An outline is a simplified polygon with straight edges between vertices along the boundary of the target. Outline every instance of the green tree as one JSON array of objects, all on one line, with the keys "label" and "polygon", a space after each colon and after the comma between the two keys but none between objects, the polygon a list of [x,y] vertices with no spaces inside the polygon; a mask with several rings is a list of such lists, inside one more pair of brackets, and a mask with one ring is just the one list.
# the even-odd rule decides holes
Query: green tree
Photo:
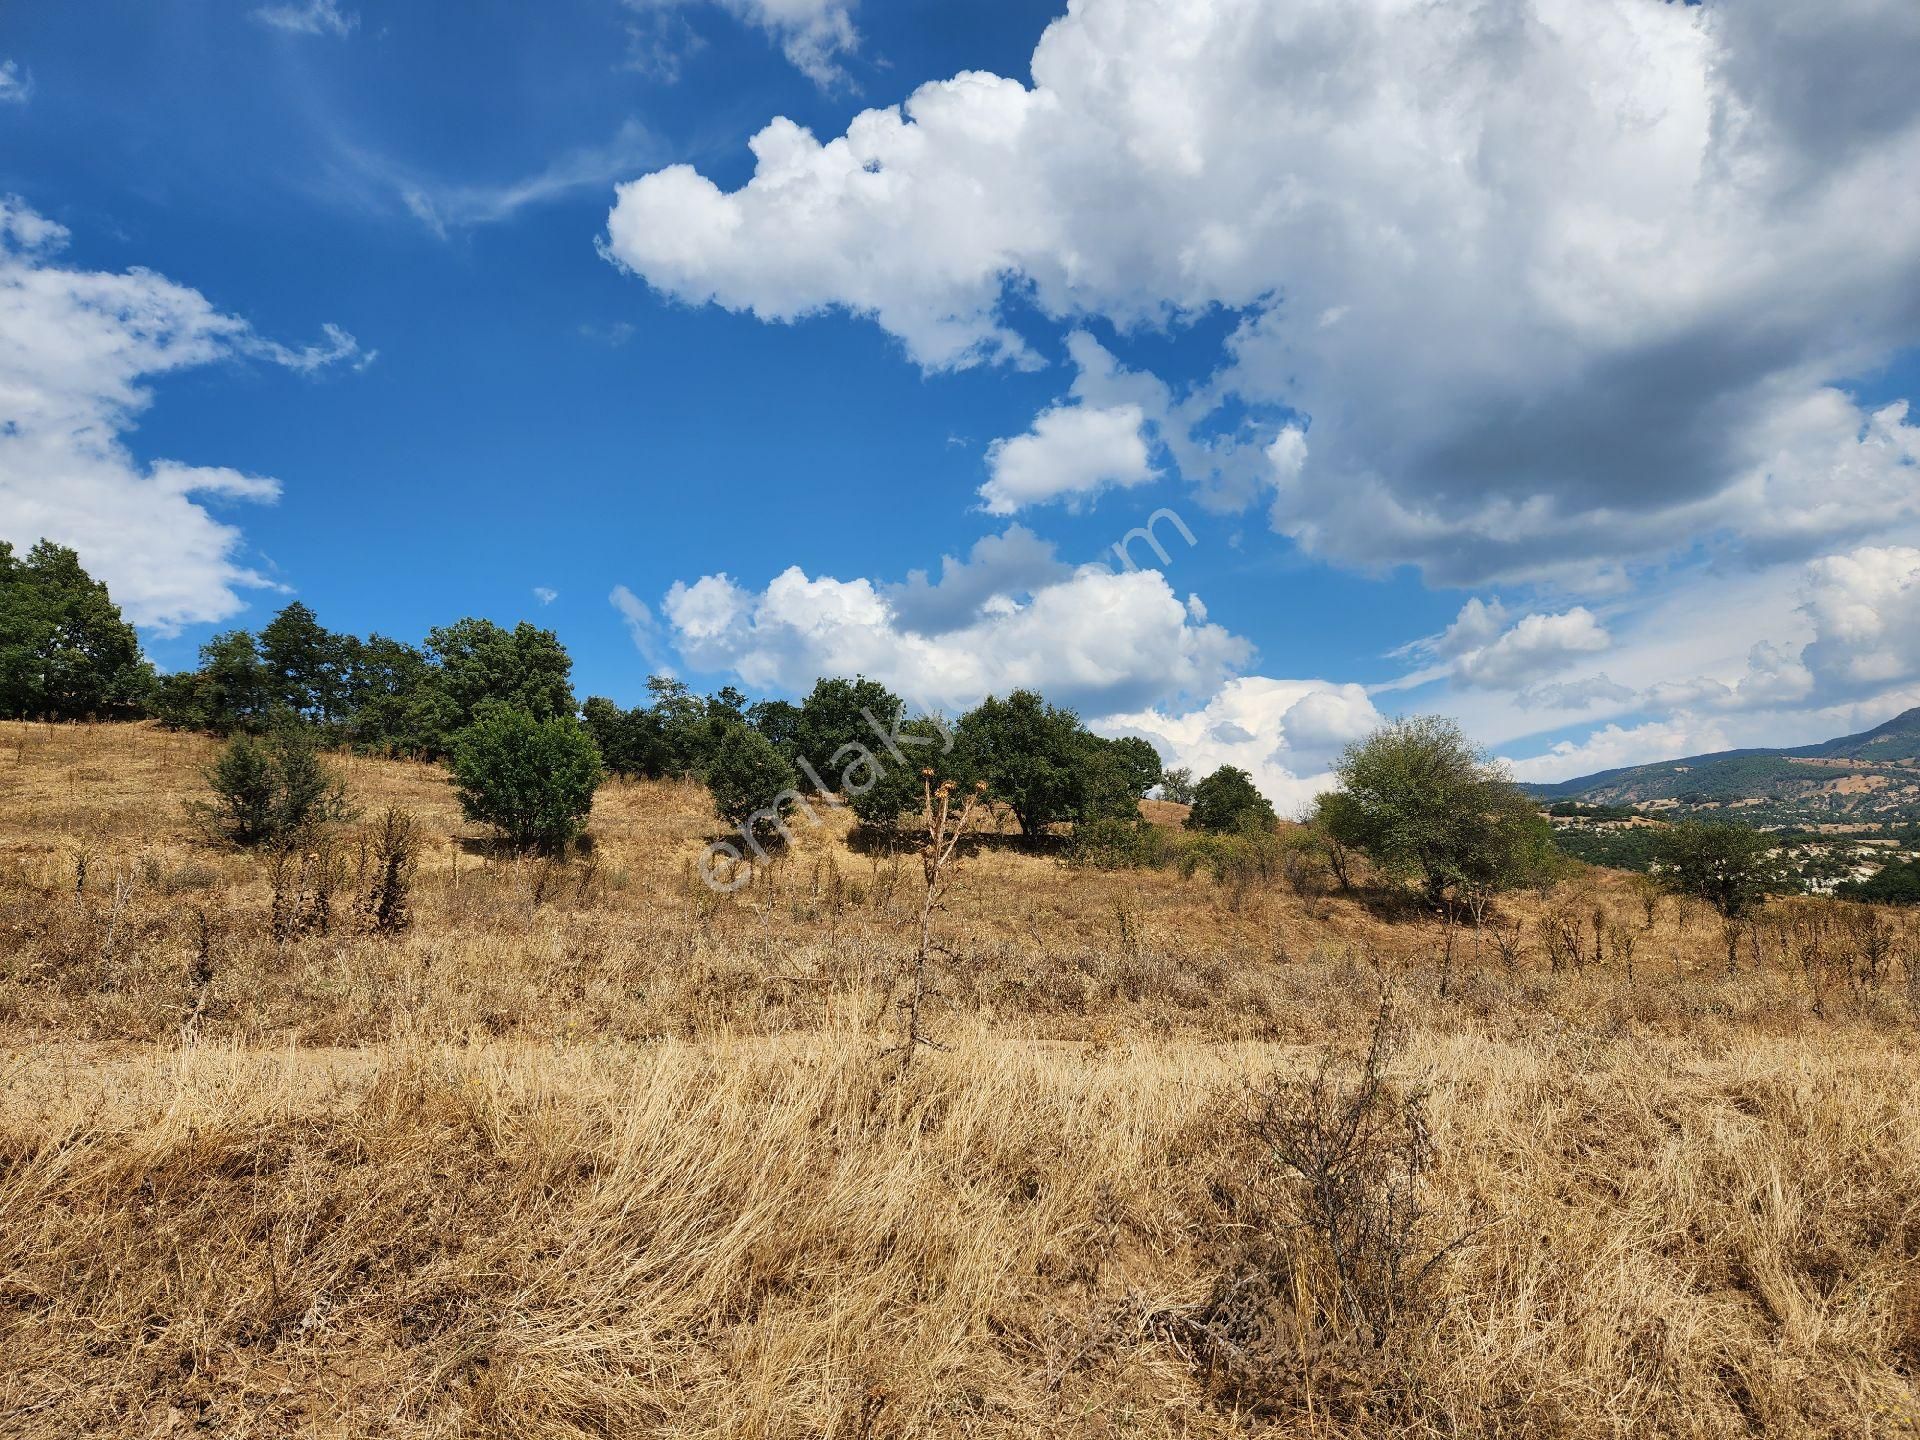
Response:
[{"label": "green tree", "polygon": [[1738,920],[1752,913],[1770,896],[1793,887],[1775,851],[1773,838],[1745,826],[1685,819],[1667,828],[1655,845],[1659,879],[1672,890],[1705,900],[1726,919]]},{"label": "green tree", "polygon": [[862,827],[886,834],[897,830],[902,816],[920,814],[924,797],[923,772],[931,769],[934,786],[951,779],[957,784],[964,778],[952,730],[934,717],[919,716],[889,726],[887,741],[874,736],[874,749],[848,758],[832,777]]},{"label": "green tree", "polygon": [[1253,828],[1272,829],[1278,820],[1271,804],[1254,784],[1248,771],[1232,766],[1222,766],[1195,785],[1186,825],[1191,830],[1216,833],[1240,832]]},{"label": "green tree", "polygon": [[800,754],[799,744],[801,707],[785,700],[765,700],[753,704],[746,712],[747,723],[766,738],[790,761]]},{"label": "green tree", "polygon": [[89,576],[74,550],[42,540],[22,559],[16,559],[11,545],[0,541],[0,715],[67,720],[131,715],[139,712],[155,685],[154,672],[141,655],[136,630],[124,620],[104,584]]},{"label": "green tree", "polygon": [[426,648],[434,671],[411,708],[410,724],[434,750],[447,748],[456,734],[473,725],[483,707],[490,704],[518,710],[538,721],[575,716],[577,705],[571,686],[571,658],[554,633],[521,621],[511,632],[486,619],[467,618],[429,632]]},{"label": "green tree", "polygon": [[1432,904],[1439,904],[1449,890],[1486,893],[1525,883],[1551,865],[1551,831],[1531,800],[1469,742],[1456,724],[1442,717],[1426,716],[1396,720],[1345,750],[1337,771],[1345,798],[1324,811],[1333,838],[1362,852],[1385,872],[1417,880]]},{"label": "green tree", "polygon": [[1338,886],[1343,892],[1352,890],[1355,876],[1354,849],[1351,837],[1358,833],[1362,822],[1352,797],[1343,791],[1325,791],[1317,796],[1312,814],[1308,822],[1308,831],[1311,843],[1324,859]]},{"label": "green tree", "polygon": [[284,607],[260,632],[258,651],[270,687],[272,703],[305,720],[332,722],[344,699],[343,650],[342,641],[320,625],[314,611],[297,600]]},{"label": "green tree", "polygon": [[1077,826],[1104,820],[1140,822],[1139,800],[1161,779],[1160,759],[1150,743],[1138,737],[1107,739],[1084,732],[1077,798],[1072,815]]},{"label": "green tree", "polygon": [[900,699],[878,681],[860,678],[820,678],[799,708],[793,740],[795,762],[802,762],[831,790],[842,770],[863,751],[871,754],[880,743],[880,731],[894,724],[902,705]]},{"label": "green tree", "polygon": [[230,739],[205,775],[215,799],[201,810],[215,830],[237,845],[292,844],[318,826],[347,816],[344,782],[323,762],[309,733],[285,729],[262,739],[243,732]]},{"label": "green tree", "polygon": [[265,728],[274,714],[272,680],[260,658],[254,636],[243,629],[218,634],[202,645],[193,712],[197,725],[220,734]]},{"label": "green tree", "polygon": [[672,677],[656,675],[646,681],[652,701],[648,709],[665,758],[665,773],[678,776],[700,775],[705,773],[708,760],[718,737],[709,725],[707,704],[682,682]]},{"label": "green tree", "polygon": [[1053,823],[1074,817],[1084,800],[1085,730],[1075,712],[1047,704],[1037,692],[1019,689],[1003,700],[990,696],[961,719],[955,731],[961,778],[985,780],[992,797],[1009,805],[1026,836],[1041,837]]},{"label": "green tree", "polygon": [[582,708],[583,722],[599,748],[607,768],[615,774],[657,777],[668,772],[667,754],[653,712],[640,708],[624,710],[604,697],[590,697]]},{"label": "green tree", "polygon": [[148,707],[153,716],[166,728],[182,730],[210,728],[205,721],[201,677],[198,671],[179,671],[158,677],[151,693]]},{"label": "green tree", "polygon": [[784,818],[798,800],[799,778],[793,766],[766,737],[744,723],[735,723],[724,730],[709,759],[706,776],[717,817],[749,831],[753,840],[760,844],[779,831]]},{"label": "green tree", "polygon": [[599,753],[587,731],[570,715],[535,716],[511,705],[484,703],[478,716],[454,737],[452,753],[453,780],[462,809],[467,819],[489,825],[513,848],[559,853],[579,834],[605,773]]},{"label": "green tree", "polygon": [[1164,770],[1159,784],[1160,798],[1171,803],[1192,804],[1194,782],[1191,769],[1187,767],[1176,767]]},{"label": "green tree", "polygon": [[424,652],[414,646],[376,634],[351,645],[343,705],[353,743],[364,748],[416,753],[435,750],[434,736],[426,728],[430,707],[423,699],[434,678],[433,667]]}]

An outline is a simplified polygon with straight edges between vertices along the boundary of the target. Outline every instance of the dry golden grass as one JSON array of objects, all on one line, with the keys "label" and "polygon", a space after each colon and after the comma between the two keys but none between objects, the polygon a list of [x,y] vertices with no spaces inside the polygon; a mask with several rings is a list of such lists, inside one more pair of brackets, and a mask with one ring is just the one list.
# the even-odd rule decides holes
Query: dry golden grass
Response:
[{"label": "dry golden grass", "polygon": [[[710,826],[698,790],[615,785],[595,808],[593,853],[562,867],[494,858],[464,830],[438,772],[402,763],[345,762],[359,806],[408,805],[430,832],[408,935],[271,934],[264,863],[200,839],[184,813],[211,745],[146,729],[0,726],[0,1434],[10,1436],[1055,1436],[1440,1433],[1516,1436],[1902,1435],[1920,1424],[1920,1120],[1912,927],[1876,983],[1798,967],[1782,931],[1756,931],[1730,979],[1718,924],[1667,903],[1651,928],[1619,876],[1511,905],[1530,938],[1512,969],[1462,933],[1442,992],[1441,927],[1317,891],[1083,871],[1000,847],[968,860],[944,926],[956,953],[932,1027],[948,1045],[899,1078],[894,1005],[914,907],[911,867],[852,851],[837,819],[737,897],[713,898],[689,871]],[[1273,1178],[1243,1124],[1250,1084],[1360,1044],[1383,987],[1415,1021],[1394,1078],[1431,1087],[1434,1234],[1475,1233],[1444,1265],[1392,1362],[1340,1387],[1303,1236],[1272,1313],[1301,1323],[1254,1334],[1271,1367],[1266,1394],[1227,1384],[1203,1336]],[[1594,911],[1636,936],[1631,982],[1620,958],[1552,974],[1537,939],[1544,913]]]}]

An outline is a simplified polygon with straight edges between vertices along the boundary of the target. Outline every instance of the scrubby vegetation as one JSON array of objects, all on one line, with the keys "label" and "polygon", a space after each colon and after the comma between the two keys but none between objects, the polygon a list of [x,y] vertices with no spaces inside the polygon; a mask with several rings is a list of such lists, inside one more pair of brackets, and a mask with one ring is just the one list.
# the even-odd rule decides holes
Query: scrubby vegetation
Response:
[{"label": "scrubby vegetation", "polygon": [[321,825],[344,817],[348,810],[342,783],[321,758],[310,736],[298,730],[284,730],[264,739],[239,734],[223,747],[205,775],[213,799],[190,804],[216,834],[241,847],[269,844],[287,846],[299,843]]},{"label": "scrubby vegetation", "polygon": [[[1309,827],[1221,835],[1150,824],[1148,842],[1222,861],[1107,872],[983,833],[929,912],[914,852],[861,846],[851,814],[825,810],[734,894],[712,892],[691,871],[715,824],[706,790],[680,780],[613,780],[592,809],[593,853],[569,859],[493,848],[433,765],[338,755],[356,812],[298,851],[242,851],[208,836],[186,812],[222,742],[144,726],[12,726],[0,735],[0,1024],[10,1080],[1,1109],[0,1431],[30,1440],[200,1430],[268,1434],[1216,1434],[1897,1434],[1920,1362],[1920,1129],[1909,1096],[1920,1003],[1920,930],[1909,913],[1793,898],[1738,921],[1738,970],[1727,972],[1721,922],[1700,902],[1589,871],[1505,894],[1475,922],[1359,859],[1343,896]],[[902,1074],[903,1001],[919,995],[917,1059]]]},{"label": "scrubby vegetation", "polygon": [[1920,861],[1905,860],[1888,864],[1866,880],[1849,882],[1838,886],[1836,893],[1843,898],[1869,903],[1920,906]]},{"label": "scrubby vegetation", "polygon": [[577,837],[604,777],[600,755],[590,736],[567,715],[538,719],[524,709],[503,704],[486,710],[453,737],[452,778],[465,818],[490,825],[508,846],[559,853]]}]

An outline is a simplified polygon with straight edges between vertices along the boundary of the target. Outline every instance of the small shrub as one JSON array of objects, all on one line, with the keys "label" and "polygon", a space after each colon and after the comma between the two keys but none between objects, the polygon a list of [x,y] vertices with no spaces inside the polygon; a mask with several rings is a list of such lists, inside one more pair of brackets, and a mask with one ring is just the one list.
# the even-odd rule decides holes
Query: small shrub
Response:
[{"label": "small shrub", "polygon": [[390,805],[369,833],[362,836],[356,887],[359,894],[358,909],[363,926],[377,935],[399,934],[411,926],[411,887],[417,867],[418,825],[410,813]]},{"label": "small shrub", "polygon": [[1241,1254],[1194,1323],[1194,1333],[1227,1386],[1258,1408],[1284,1408],[1317,1392],[1321,1402],[1357,1418],[1410,1404],[1411,1347],[1433,1306],[1433,1280],[1441,1264],[1467,1237],[1437,1243],[1424,1190],[1437,1158],[1426,1121],[1426,1091],[1397,1087],[1387,1075],[1388,1063],[1404,1041],[1404,1029],[1384,999],[1373,1022],[1368,1049],[1355,1065],[1343,1067],[1330,1053],[1309,1079],[1274,1078],[1256,1089],[1247,1127],[1258,1151],[1258,1170],[1242,1201],[1247,1228]]},{"label": "small shrub", "polygon": [[454,782],[465,818],[492,826],[506,844],[516,849],[559,853],[578,836],[605,774],[599,753],[587,731],[574,718],[558,716],[542,720],[513,707],[491,706],[455,737],[453,753]]},{"label": "small shrub", "polygon": [[292,730],[263,739],[244,734],[234,736],[205,774],[215,800],[195,808],[214,831],[238,846],[251,847],[266,844],[291,845],[316,827],[348,816],[344,784],[322,761],[310,738]]},{"label": "small shrub", "polygon": [[769,740],[744,724],[730,725],[716,747],[708,768],[707,778],[717,816],[735,826],[751,826],[756,840],[764,841],[778,830],[785,815],[799,801],[797,772]]},{"label": "small shrub", "polygon": [[1294,1235],[1309,1238],[1322,1271],[1320,1296],[1328,1323],[1381,1348],[1420,1305],[1425,1284],[1447,1251],[1425,1249],[1428,1211],[1420,1196],[1436,1158],[1426,1123],[1426,1091],[1395,1088],[1385,1072],[1392,1055],[1404,1044],[1404,1033],[1389,1003],[1383,1002],[1374,1020],[1368,1049],[1348,1079],[1329,1056],[1309,1079],[1271,1081],[1258,1095],[1250,1127],[1280,1181],[1274,1193]]},{"label": "small shrub", "polygon": [[1283,867],[1287,848],[1278,832],[1256,815],[1243,816],[1238,830],[1226,833],[1209,832],[1190,837],[1178,855],[1182,878],[1190,878],[1204,868],[1219,883],[1242,893],[1256,883],[1270,883]]},{"label": "small shrub", "polygon": [[1065,856],[1069,864],[1094,869],[1111,870],[1155,868],[1171,863],[1175,855],[1175,846],[1164,828],[1143,822],[1108,817],[1075,825]]}]

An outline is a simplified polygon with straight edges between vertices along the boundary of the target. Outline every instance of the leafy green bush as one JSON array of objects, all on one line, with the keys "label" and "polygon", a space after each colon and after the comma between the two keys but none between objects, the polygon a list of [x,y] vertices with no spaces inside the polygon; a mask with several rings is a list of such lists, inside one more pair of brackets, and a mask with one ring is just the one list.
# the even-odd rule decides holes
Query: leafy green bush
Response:
[{"label": "leafy green bush", "polygon": [[1277,821],[1272,805],[1255,786],[1248,772],[1233,766],[1223,766],[1194,785],[1192,793],[1191,809],[1186,822],[1188,828],[1198,831],[1221,833],[1239,830],[1250,819],[1263,822],[1270,827]]},{"label": "leafy green bush", "polygon": [[478,719],[455,735],[453,747],[454,783],[466,818],[492,826],[510,847],[555,852],[565,848],[579,833],[606,772],[592,738],[576,720],[563,714],[540,720],[522,709],[497,705],[484,707]]},{"label": "leafy green bush", "polygon": [[726,727],[708,763],[707,780],[717,816],[733,825],[751,827],[754,840],[763,841],[778,831],[779,823],[798,800],[798,777],[794,768],[768,738],[741,722]]},{"label": "leafy green bush", "polygon": [[309,736],[290,730],[263,739],[239,733],[226,746],[205,774],[215,801],[199,808],[213,829],[235,844],[248,847],[266,843],[289,844],[318,826],[347,816],[344,783],[324,764]]},{"label": "leafy green bush", "polygon": [[1165,828],[1142,821],[1107,817],[1076,824],[1065,856],[1070,864],[1104,870],[1161,868],[1177,862],[1181,845],[1176,835]]},{"label": "leafy green bush", "polygon": [[1180,850],[1179,863],[1183,878],[1189,878],[1204,869],[1219,883],[1242,886],[1256,882],[1271,882],[1281,870],[1288,848],[1278,831],[1255,814],[1247,814],[1236,829],[1228,831],[1204,831],[1192,837]]},{"label": "leafy green bush", "polygon": [[931,769],[934,786],[950,779],[960,785],[971,778],[962,772],[962,756],[950,746],[951,732],[934,719],[923,716],[901,722],[892,733],[902,755],[897,760],[875,736],[876,749],[869,757],[846,760],[837,775],[848,804],[863,828],[885,834],[895,832],[903,815],[919,816],[924,801],[923,769]]}]

